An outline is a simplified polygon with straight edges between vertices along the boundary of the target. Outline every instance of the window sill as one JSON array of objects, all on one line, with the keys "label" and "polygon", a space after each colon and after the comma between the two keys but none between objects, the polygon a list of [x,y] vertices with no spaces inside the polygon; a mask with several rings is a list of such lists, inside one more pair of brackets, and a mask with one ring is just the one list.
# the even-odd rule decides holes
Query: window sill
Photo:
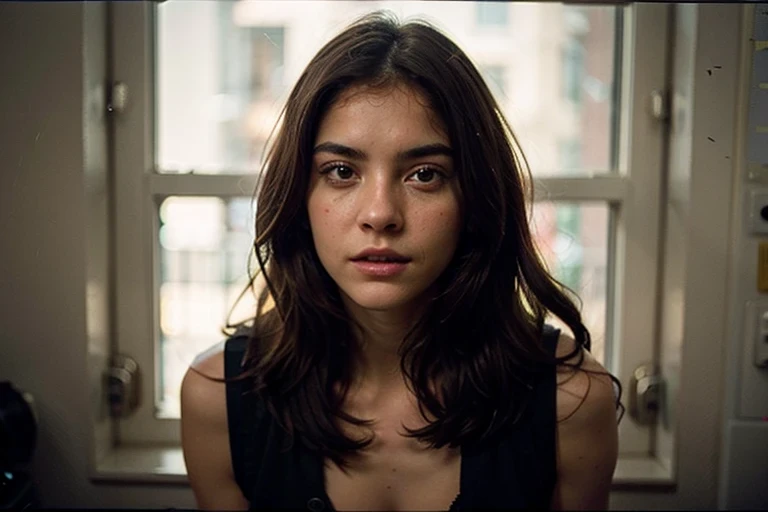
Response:
[{"label": "window sill", "polygon": [[[181,448],[177,446],[162,447],[158,446],[129,446],[113,449],[99,462],[91,477],[93,481],[162,484],[188,484],[185,465]],[[672,491],[676,486],[670,469],[666,467],[657,459],[649,457],[627,457],[619,459],[614,476],[612,490],[661,490]]]},{"label": "window sill", "polygon": [[612,490],[617,491],[621,490],[674,491],[676,486],[672,470],[659,459],[651,456],[639,456],[631,457],[627,456],[619,458],[613,479]]},{"label": "window sill", "polygon": [[124,446],[114,448],[104,455],[97,464],[91,475],[92,481],[111,482],[163,484],[188,484],[187,474],[182,451],[180,446]]}]

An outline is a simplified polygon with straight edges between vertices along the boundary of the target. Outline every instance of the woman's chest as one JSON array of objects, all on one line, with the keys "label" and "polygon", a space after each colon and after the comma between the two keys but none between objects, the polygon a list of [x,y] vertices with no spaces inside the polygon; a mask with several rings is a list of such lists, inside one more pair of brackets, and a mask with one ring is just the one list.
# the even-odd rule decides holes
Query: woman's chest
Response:
[{"label": "woman's chest", "polygon": [[444,448],[440,449],[414,448],[412,439],[377,439],[353,460],[344,472],[332,462],[325,465],[325,484],[326,492],[336,510],[447,510],[460,491],[461,457],[457,449]]},{"label": "woman's chest", "polygon": [[460,450],[447,447],[434,449],[414,438],[408,437],[403,425],[412,429],[423,427],[425,422],[414,408],[407,407],[372,415],[378,418],[370,430],[352,430],[348,432],[354,437],[373,433],[373,440],[371,444],[349,460],[349,465],[344,471],[332,463],[325,464],[325,484],[326,492],[336,510],[447,510],[460,491],[461,461]]}]

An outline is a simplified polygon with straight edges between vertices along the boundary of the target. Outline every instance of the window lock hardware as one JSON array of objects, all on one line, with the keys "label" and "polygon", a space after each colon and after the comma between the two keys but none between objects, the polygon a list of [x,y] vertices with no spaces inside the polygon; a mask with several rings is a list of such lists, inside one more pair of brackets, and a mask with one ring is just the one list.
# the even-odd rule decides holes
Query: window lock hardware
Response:
[{"label": "window lock hardware", "polygon": [[639,424],[645,426],[655,424],[660,409],[663,392],[663,380],[658,374],[653,366],[649,364],[645,364],[640,366],[633,372],[629,389],[629,413],[631,418]]},{"label": "window lock hardware", "polygon": [[121,114],[126,108],[128,100],[128,88],[126,84],[121,82],[114,82],[108,85],[108,95],[106,109],[108,113]]},{"label": "window lock hardware", "polygon": [[651,112],[654,119],[661,122],[665,122],[669,120],[670,115],[669,96],[668,92],[663,90],[654,90],[651,94]]},{"label": "window lock hardware", "polygon": [[115,355],[112,360],[112,364],[108,370],[106,376],[107,384],[107,394],[110,416],[117,418],[124,418],[129,416],[135,411],[139,404],[140,390],[140,375],[138,365],[134,359],[123,355]]}]

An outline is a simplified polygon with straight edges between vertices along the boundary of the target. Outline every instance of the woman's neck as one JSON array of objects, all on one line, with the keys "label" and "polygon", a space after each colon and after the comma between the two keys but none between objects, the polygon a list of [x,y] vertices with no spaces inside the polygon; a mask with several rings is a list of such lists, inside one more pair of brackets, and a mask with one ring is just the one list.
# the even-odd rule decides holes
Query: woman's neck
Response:
[{"label": "woman's neck", "polygon": [[356,338],[358,350],[354,361],[353,382],[355,386],[383,390],[403,385],[403,377],[400,366],[401,358],[399,350],[405,337],[417,320],[421,312],[410,308],[403,308],[399,311],[374,311],[361,308],[353,303],[347,303],[347,310],[356,323],[353,327],[353,332]]}]

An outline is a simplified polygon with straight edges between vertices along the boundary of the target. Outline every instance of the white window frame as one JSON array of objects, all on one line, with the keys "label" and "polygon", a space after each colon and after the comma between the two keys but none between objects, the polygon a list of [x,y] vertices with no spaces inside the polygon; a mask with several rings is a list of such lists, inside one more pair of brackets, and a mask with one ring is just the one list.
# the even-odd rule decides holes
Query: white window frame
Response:
[{"label": "white window frame", "polygon": [[[155,418],[154,397],[158,375],[156,368],[158,325],[156,254],[155,202],[170,195],[251,196],[254,176],[194,175],[163,175],[154,173],[154,120],[152,96],[154,92],[154,2],[111,2],[109,28],[112,34],[111,73],[113,80],[125,84],[129,92],[127,108],[114,118],[113,131],[115,242],[115,329],[117,350],[134,358],[142,370],[142,403],[132,416],[117,422],[118,441],[121,446],[159,444],[177,446],[179,442],[179,420]],[[614,208],[615,250],[611,258],[608,301],[616,301],[605,336],[612,336],[613,348],[606,356],[625,388],[623,402],[627,404],[631,374],[637,366],[657,360],[657,341],[662,196],[666,125],[650,114],[651,93],[667,89],[668,26],[670,6],[661,4],[632,4],[627,6],[624,29],[618,173],[577,177],[548,177],[537,181],[537,200],[572,201],[606,201]],[[620,452],[622,458],[653,456],[653,426],[639,426],[627,415],[620,426]]]}]

